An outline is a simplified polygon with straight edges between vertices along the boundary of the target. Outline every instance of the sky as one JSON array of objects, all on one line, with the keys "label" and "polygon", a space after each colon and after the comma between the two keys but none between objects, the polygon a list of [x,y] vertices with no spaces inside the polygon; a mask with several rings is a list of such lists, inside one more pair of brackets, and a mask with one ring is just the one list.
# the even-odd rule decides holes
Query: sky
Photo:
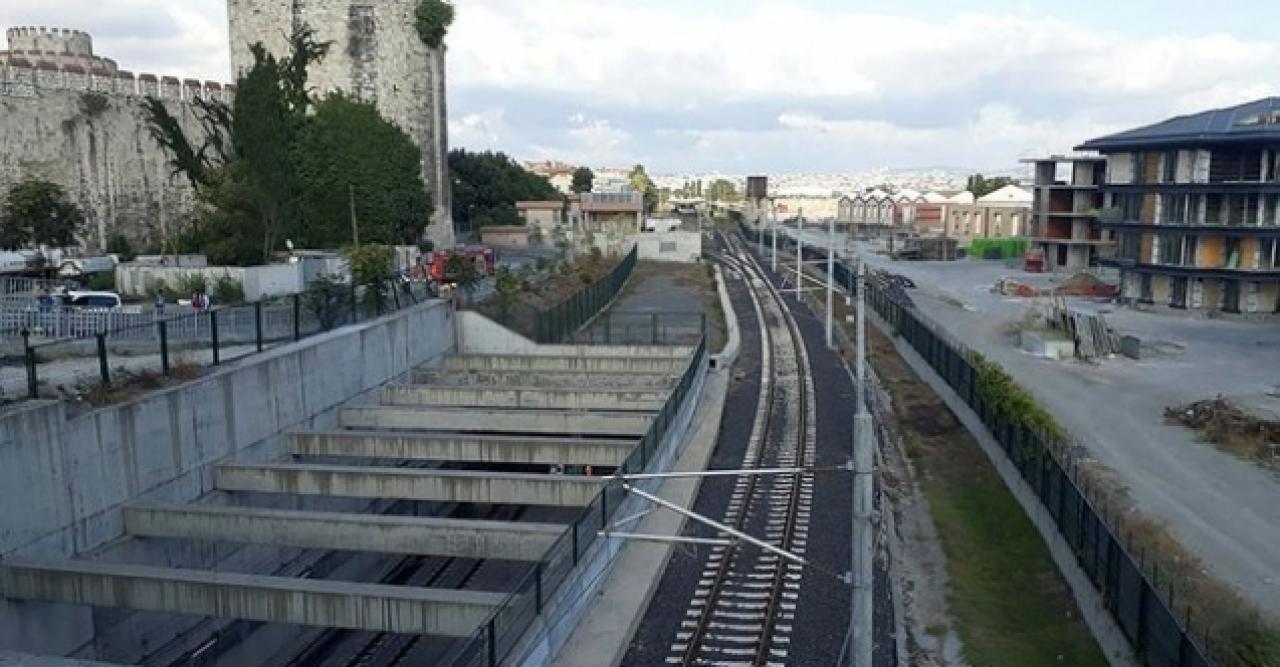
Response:
[{"label": "sky", "polygon": [[[524,160],[552,159],[601,167],[642,163],[658,173],[854,172],[872,168],[950,167],[1010,169],[1022,158],[1068,151],[1086,139],[1179,115],[1280,94],[1280,3],[1257,0],[1084,0],[1045,2],[1002,0],[733,0],[457,0],[457,20],[448,38],[450,144],[471,149],[497,149]],[[225,0],[0,0],[0,25],[54,25],[90,31],[98,53],[114,58],[126,69],[218,80],[229,78]]]}]

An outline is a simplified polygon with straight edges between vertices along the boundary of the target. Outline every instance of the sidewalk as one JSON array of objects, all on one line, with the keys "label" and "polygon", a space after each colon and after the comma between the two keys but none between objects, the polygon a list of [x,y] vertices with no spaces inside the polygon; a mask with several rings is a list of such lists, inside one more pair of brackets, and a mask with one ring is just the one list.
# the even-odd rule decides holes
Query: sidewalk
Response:
[{"label": "sidewalk", "polygon": [[[574,631],[563,651],[552,662],[558,667],[599,667],[619,664],[659,582],[674,548],[672,544],[632,541],[624,547],[612,572],[602,584],[583,620]],[[702,402],[692,422],[698,426],[673,467],[674,471],[704,471],[717,442],[730,378],[730,369],[719,369],[708,374]],[[628,532],[657,535],[679,535],[686,519],[670,511],[657,509]],[[655,495],[687,509],[692,506],[701,482],[698,477],[667,480]]]}]

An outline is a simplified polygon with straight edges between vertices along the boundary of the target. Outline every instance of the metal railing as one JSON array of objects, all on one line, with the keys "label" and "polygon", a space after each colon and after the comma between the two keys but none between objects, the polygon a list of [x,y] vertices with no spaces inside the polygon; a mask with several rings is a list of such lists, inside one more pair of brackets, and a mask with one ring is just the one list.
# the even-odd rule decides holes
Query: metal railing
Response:
[{"label": "metal railing", "polygon": [[[466,667],[496,667],[504,662],[536,619],[544,613],[547,603],[570,577],[573,571],[599,538],[598,532],[608,529],[627,495],[620,480],[612,479],[565,531],[543,557],[528,570],[498,609],[444,664]],[[708,362],[708,341],[703,337],[686,369],[661,410],[631,454],[618,470],[622,474],[647,472],[661,455],[659,448],[669,434],[695,385],[698,375]]]},{"label": "metal railing", "polygon": [[[215,366],[274,347],[416,305],[430,296],[424,283],[407,285],[395,279],[389,283],[382,299],[370,298],[369,290],[346,287],[324,299],[298,294],[240,306],[217,307],[203,312],[187,308],[165,318],[149,313],[122,318],[96,316],[104,313],[30,313],[25,326],[12,335],[20,339],[21,349],[0,361],[0,370],[26,373],[20,392],[9,372],[0,373],[2,393],[9,398],[21,394],[30,399],[79,395],[116,388],[135,380],[145,384],[162,377],[186,374],[202,367]],[[42,323],[56,323],[58,338],[47,342],[38,339],[54,331],[37,328]]]},{"label": "metal railing", "polygon": [[542,344],[560,343],[577,332],[593,318],[619,294],[629,278],[638,260],[638,248],[634,247],[626,257],[605,277],[593,284],[586,287],[550,309],[538,313],[535,318],[535,340]]},{"label": "metal railing", "polygon": [[609,312],[600,315],[592,324],[571,336],[569,340],[578,344],[604,345],[695,345],[706,331],[707,317],[705,312],[670,313],[666,312]]},{"label": "metal railing", "polygon": [[[1181,616],[1174,610],[1172,602],[1162,595],[1157,569],[1149,578],[1144,557],[1134,558],[1134,549],[1119,538],[1117,530],[1083,489],[1077,465],[1070,457],[1071,446],[1021,424],[998,417],[982,399],[973,350],[915,309],[906,293],[893,283],[867,283],[867,304],[932,367],[978,416],[1052,518],[1060,535],[1068,542],[1079,565],[1101,595],[1108,610],[1144,664],[1162,667],[1207,667],[1213,664],[1205,647],[1191,633],[1192,605],[1184,605]],[[837,284],[853,286],[854,269],[839,261],[833,265]],[[742,226],[742,234],[757,244],[771,244],[768,234]],[[827,258],[824,249],[805,246],[805,260]],[[822,262],[812,264],[818,272],[826,270]],[[786,245],[780,236],[779,247]]]}]

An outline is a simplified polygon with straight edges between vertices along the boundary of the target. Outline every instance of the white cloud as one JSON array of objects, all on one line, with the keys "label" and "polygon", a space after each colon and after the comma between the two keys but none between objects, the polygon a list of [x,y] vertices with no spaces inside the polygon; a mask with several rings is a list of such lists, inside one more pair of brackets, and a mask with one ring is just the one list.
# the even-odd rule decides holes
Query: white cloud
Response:
[{"label": "white cloud", "polygon": [[536,159],[571,160],[584,164],[606,164],[611,163],[628,154],[632,137],[630,132],[617,128],[607,119],[591,117],[584,113],[573,113],[567,120],[569,125],[551,137],[552,141],[533,145]]},{"label": "white cloud", "polygon": [[511,129],[505,119],[505,108],[488,108],[448,120],[448,127],[451,143],[474,150],[485,149],[501,149],[504,142],[509,140]]},{"label": "white cloud", "polygon": [[[699,168],[750,161],[763,170],[808,160],[797,151],[814,151],[824,169],[880,163],[1003,165],[1036,150],[1062,151],[1099,133],[1158,121],[1167,117],[1280,93],[1273,63],[1280,62],[1280,42],[1215,34],[1185,35],[1133,34],[1033,12],[949,11],[933,16],[898,16],[861,10],[856,3],[822,10],[783,0],[744,3],[734,11],[709,10],[696,3],[637,3],[618,0],[470,0],[458,3],[458,20],[448,40],[453,145],[502,149],[523,157],[551,157],[602,164],[651,160],[673,170],[691,161]],[[228,76],[225,0],[61,0],[43,4],[23,0],[0,0],[0,26],[33,24],[82,28],[95,34],[97,50],[128,69],[217,80]],[[581,111],[566,123],[567,108]]]}]

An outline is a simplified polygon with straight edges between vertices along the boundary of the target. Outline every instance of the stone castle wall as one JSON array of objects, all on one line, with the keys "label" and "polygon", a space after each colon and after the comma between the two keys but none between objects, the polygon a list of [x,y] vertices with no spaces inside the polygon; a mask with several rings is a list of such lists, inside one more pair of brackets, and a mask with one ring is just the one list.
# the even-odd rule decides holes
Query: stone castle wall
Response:
[{"label": "stone castle wall", "polygon": [[111,235],[118,231],[137,243],[158,242],[189,210],[193,193],[183,176],[172,176],[167,156],[149,133],[139,103],[147,96],[160,98],[193,138],[201,133],[189,103],[196,98],[230,100],[234,95],[234,86],[121,71],[89,70],[73,64],[59,67],[51,61],[32,61],[12,55],[0,64],[0,194],[26,176],[45,178],[63,186],[85,211],[87,222],[83,241],[91,248],[102,249]]},{"label": "stone castle wall", "polygon": [[383,115],[403,128],[423,150],[422,172],[437,208],[427,235],[441,247],[453,246],[454,239],[451,215],[451,187],[447,167],[447,135],[444,49],[428,49],[419,38],[413,21],[418,0],[227,0],[233,69],[239,73],[253,64],[248,46],[261,41],[272,54],[288,54],[287,33],[306,24],[315,30],[319,41],[333,43],[327,58],[310,70],[310,81],[318,92],[343,91],[376,103]]}]

